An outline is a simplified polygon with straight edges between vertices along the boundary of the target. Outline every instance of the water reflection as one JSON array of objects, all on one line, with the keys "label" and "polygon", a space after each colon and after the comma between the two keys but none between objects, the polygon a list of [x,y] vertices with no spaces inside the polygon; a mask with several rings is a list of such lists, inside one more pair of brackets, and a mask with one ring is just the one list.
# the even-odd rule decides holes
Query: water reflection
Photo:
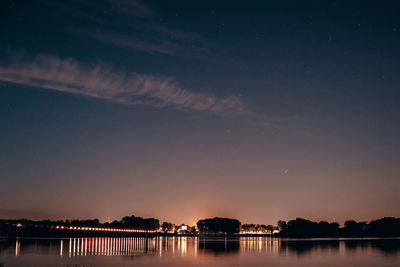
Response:
[{"label": "water reflection", "polygon": [[63,256],[63,248],[65,243],[69,246],[68,255],[70,257],[83,256],[132,256],[146,254],[155,254],[160,256],[166,253],[179,254],[185,257],[188,247],[193,250],[194,254],[197,254],[198,240],[197,236],[193,238],[181,237],[168,237],[146,238],[142,237],[122,238],[112,238],[101,237],[97,238],[72,238],[65,240],[60,240],[60,256]]},{"label": "water reflection", "polygon": [[62,259],[74,259],[86,257],[114,257],[118,256],[134,258],[138,256],[150,255],[162,257],[179,257],[195,259],[210,256],[237,256],[246,255],[247,258],[259,255],[289,256],[300,258],[307,256],[324,255],[366,254],[371,255],[379,254],[396,258],[397,263],[400,259],[400,239],[369,239],[365,240],[319,239],[298,240],[261,237],[219,238],[179,237],[163,237],[147,238],[143,237],[121,238],[113,238],[99,237],[95,238],[44,239],[8,239],[0,240],[0,266],[5,264],[10,257],[18,258],[27,255],[52,255]]},{"label": "water reflection", "polygon": [[301,255],[316,251],[327,251],[339,253],[340,249],[349,253],[359,250],[375,250],[385,254],[397,254],[400,250],[400,239],[349,239],[345,240],[337,239],[332,240],[326,239],[314,239],[304,240],[282,239],[262,237],[220,238],[176,237],[163,237],[147,238],[143,237],[117,238],[98,237],[98,238],[42,239],[29,239],[3,240],[0,244],[0,254],[10,250],[9,246],[14,245],[15,257],[26,252],[51,253],[57,250],[60,257],[93,256],[116,256],[123,255],[132,256],[142,254],[154,254],[161,255],[165,254],[194,255],[208,253],[220,254],[229,253],[245,253],[294,254]]},{"label": "water reflection", "polygon": [[[284,254],[289,253],[295,254],[298,256],[304,256],[309,254],[315,251],[327,252],[332,253],[339,253],[340,246],[346,244],[350,240],[342,240],[344,241],[336,240],[282,240],[280,246],[279,252]],[[362,242],[368,242],[367,240]]]},{"label": "water reflection", "polygon": [[[97,238],[71,238],[68,240],[61,240],[61,244],[68,243],[69,248],[68,253],[68,257],[83,256],[112,256],[129,255],[144,254],[155,253],[161,249],[160,242],[156,242],[156,239],[142,238],[112,238],[101,237]],[[60,251],[60,255],[62,254]]]},{"label": "water reflection", "polygon": [[16,240],[15,249],[15,256],[18,256],[20,252],[20,241],[18,240]]},{"label": "water reflection", "polygon": [[199,243],[198,248],[199,253],[205,254],[210,253],[216,254],[233,253],[238,253],[240,248],[240,243],[239,239],[230,239],[226,238],[220,239],[210,239],[202,238]]},{"label": "water reflection", "polygon": [[244,238],[240,238],[240,248],[242,252],[257,252],[274,253],[278,253],[281,247],[281,240],[276,238],[254,237],[242,237]]}]

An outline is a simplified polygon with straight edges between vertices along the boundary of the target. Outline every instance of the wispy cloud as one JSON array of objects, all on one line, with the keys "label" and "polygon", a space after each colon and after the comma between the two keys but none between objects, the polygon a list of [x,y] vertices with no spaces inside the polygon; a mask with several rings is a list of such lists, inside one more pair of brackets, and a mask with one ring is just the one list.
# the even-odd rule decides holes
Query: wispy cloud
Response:
[{"label": "wispy cloud", "polygon": [[106,32],[96,32],[88,31],[86,34],[100,41],[131,49],[147,52],[151,54],[156,53],[166,54],[170,55],[174,54],[175,49],[176,45],[167,41],[162,39],[160,40],[151,40],[140,38],[133,37],[122,34],[117,34],[110,32],[104,33]]},{"label": "wispy cloud", "polygon": [[123,13],[124,13],[129,16],[135,16],[143,18],[151,18],[155,16],[155,15],[154,11],[147,6],[141,2],[136,0],[109,0],[110,3],[114,5]]},{"label": "wispy cloud", "polygon": [[[53,10],[53,13],[60,13],[78,24],[68,25],[69,30],[100,42],[137,51],[153,54],[180,55],[196,57],[203,52],[206,46],[206,39],[195,33],[183,31],[170,26],[163,23],[156,11],[151,8],[141,1],[133,0],[110,0],[88,1],[77,1],[59,2],[42,0],[44,4]],[[78,22],[84,21],[84,27]]]},{"label": "wispy cloud", "polygon": [[145,104],[160,108],[165,107],[171,107],[182,110],[205,112],[219,116],[230,117],[258,124],[273,126],[272,122],[260,114],[250,109],[241,98],[231,95],[220,97],[210,94],[194,92],[182,87],[171,77],[147,75],[117,71],[110,65],[99,63],[90,66],[84,65],[73,59],[62,59],[53,56],[43,55],[33,60],[23,62],[19,61],[0,67],[0,80],[8,82],[60,91],[92,97],[125,104]]}]

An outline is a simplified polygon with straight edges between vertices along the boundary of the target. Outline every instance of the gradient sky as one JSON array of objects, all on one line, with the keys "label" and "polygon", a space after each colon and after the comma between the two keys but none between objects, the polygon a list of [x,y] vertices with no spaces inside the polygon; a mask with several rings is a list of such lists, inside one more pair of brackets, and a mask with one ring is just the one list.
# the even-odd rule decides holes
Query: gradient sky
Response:
[{"label": "gradient sky", "polygon": [[128,1],[5,1],[0,4],[0,217],[57,218],[98,218],[103,221],[117,219],[130,214],[192,225],[200,218],[219,216],[235,217],[246,223],[274,224],[280,219],[304,218],[342,222],[347,219],[370,220],[385,216],[400,216],[400,1]]}]

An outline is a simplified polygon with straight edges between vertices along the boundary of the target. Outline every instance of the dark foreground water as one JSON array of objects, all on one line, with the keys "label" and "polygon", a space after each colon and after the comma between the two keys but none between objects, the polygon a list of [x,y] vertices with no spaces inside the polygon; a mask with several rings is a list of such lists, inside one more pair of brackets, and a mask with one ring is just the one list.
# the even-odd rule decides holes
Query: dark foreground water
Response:
[{"label": "dark foreground water", "polygon": [[400,266],[400,239],[314,239],[304,240],[280,239],[261,237],[222,238],[172,237],[142,238],[102,238],[41,239],[0,239],[0,266],[111,266],[192,266],[280,266],[364,266]]}]

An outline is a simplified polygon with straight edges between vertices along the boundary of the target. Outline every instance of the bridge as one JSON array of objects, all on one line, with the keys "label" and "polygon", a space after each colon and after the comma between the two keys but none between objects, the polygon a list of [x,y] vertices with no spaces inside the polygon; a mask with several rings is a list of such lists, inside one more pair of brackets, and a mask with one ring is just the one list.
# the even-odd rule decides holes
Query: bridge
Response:
[{"label": "bridge", "polygon": [[134,229],[116,228],[112,228],[92,227],[88,227],[66,226],[56,226],[54,227],[55,229],[64,230],[76,231],[95,232],[104,232],[123,233],[155,233],[160,232],[157,230],[146,230]]}]

